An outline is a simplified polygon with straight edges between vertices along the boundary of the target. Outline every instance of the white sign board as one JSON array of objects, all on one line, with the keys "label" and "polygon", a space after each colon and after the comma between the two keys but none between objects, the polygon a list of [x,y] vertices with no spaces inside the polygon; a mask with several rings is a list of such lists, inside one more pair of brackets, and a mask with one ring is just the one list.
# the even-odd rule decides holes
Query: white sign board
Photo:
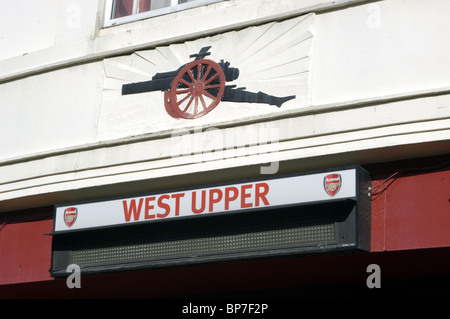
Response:
[{"label": "white sign board", "polygon": [[59,232],[136,223],[185,217],[208,216],[213,214],[273,208],[340,199],[356,199],[357,175],[356,168],[349,169],[255,181],[162,193],[158,193],[141,196],[84,203],[57,206],[55,213],[54,232]]}]

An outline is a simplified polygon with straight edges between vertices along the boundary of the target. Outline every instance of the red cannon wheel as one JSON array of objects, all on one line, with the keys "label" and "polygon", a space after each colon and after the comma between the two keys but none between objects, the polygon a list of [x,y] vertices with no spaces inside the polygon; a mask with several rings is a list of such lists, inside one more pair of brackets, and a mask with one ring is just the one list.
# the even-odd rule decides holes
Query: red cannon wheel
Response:
[{"label": "red cannon wheel", "polygon": [[206,59],[200,59],[192,62],[183,67],[174,79],[171,86],[171,90],[165,92],[165,106],[168,113],[172,116],[176,118],[194,119],[203,116],[211,111],[219,104],[225,89],[225,76],[221,67],[216,62]]}]

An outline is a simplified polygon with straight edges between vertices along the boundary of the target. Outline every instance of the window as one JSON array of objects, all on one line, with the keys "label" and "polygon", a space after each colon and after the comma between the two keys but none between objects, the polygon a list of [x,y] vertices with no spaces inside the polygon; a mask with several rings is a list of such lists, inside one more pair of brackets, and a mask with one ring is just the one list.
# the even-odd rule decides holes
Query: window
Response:
[{"label": "window", "polygon": [[105,26],[111,26],[147,18],[154,16],[166,14],[173,12],[187,9],[216,2],[222,1],[224,0],[107,0]]}]

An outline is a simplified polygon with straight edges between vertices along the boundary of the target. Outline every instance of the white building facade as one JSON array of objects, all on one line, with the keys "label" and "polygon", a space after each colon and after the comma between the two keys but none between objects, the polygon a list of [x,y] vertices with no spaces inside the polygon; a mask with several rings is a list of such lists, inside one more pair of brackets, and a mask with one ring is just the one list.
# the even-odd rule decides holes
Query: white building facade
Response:
[{"label": "white building facade", "polygon": [[[47,0],[35,1],[22,0],[8,3],[0,15],[0,133],[0,221],[15,220],[44,207],[49,234],[53,231],[54,206],[192,188],[336,169],[354,165],[363,166],[372,176],[374,185],[367,189],[368,195],[382,177],[377,177],[375,167],[388,167],[394,161],[408,167],[405,161],[423,159],[432,166],[450,161],[450,22],[450,2],[442,0],[331,1],[327,0],[202,0],[180,1]],[[17,255],[17,260],[1,261],[0,285],[54,281],[52,274],[45,270],[19,275],[17,264],[22,256]],[[389,251],[389,235],[385,228],[389,211],[372,201],[371,252]],[[440,237],[433,243],[399,244],[394,250],[450,246],[450,239],[442,228]],[[173,71],[168,81],[157,85],[155,75]],[[442,185],[428,186],[442,189],[448,186],[448,166],[444,166]],[[227,63],[234,75],[229,78],[216,67]],[[6,221],[3,233],[4,256],[9,251]],[[208,293],[208,289],[199,288],[195,292],[181,290],[172,294]],[[440,214],[434,221],[447,225],[450,221]],[[39,264],[51,266],[52,259],[45,257]],[[46,234],[41,241],[48,244],[52,237]],[[51,244],[42,250],[52,254]],[[140,92],[126,93],[127,87]],[[268,288],[277,287],[269,279]],[[137,83],[147,83],[139,90]],[[249,285],[249,290],[262,288]]]}]

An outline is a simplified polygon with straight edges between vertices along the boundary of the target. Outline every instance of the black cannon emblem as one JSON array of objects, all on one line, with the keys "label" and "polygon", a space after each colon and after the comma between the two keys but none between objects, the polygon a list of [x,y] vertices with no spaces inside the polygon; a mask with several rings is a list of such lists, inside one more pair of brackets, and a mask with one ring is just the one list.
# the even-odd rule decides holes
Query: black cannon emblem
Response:
[{"label": "black cannon emblem", "polygon": [[218,63],[203,57],[210,55],[210,46],[201,48],[200,53],[190,55],[191,58],[195,57],[195,60],[182,66],[177,70],[169,72],[158,73],[149,81],[126,84],[122,86],[122,95],[156,91],[164,91],[165,108],[169,115],[175,118],[194,119],[203,116],[211,111],[222,101],[254,103],[263,103],[280,107],[285,102],[295,98],[295,95],[284,97],[277,97],[261,92],[256,93],[245,91],[244,87],[236,89],[236,85],[225,85],[226,82],[230,82],[236,80],[239,76],[239,68],[230,67],[230,63],[222,60]]}]

